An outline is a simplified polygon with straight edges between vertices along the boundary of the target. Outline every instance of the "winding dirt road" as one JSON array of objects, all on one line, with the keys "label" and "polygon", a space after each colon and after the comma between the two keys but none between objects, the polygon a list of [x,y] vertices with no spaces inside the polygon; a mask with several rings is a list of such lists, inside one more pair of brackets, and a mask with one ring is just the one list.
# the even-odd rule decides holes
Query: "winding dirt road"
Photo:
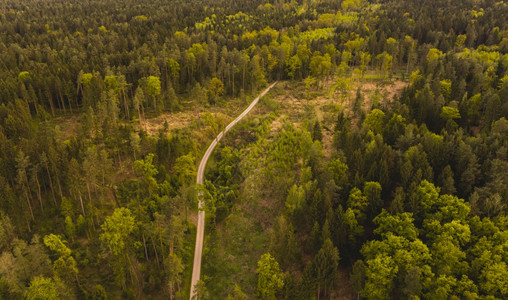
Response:
[{"label": "winding dirt road", "polygon": [[[200,277],[203,244],[205,221],[205,213],[202,209],[204,204],[201,199],[203,194],[199,193],[198,196],[198,216],[196,238],[194,257],[193,268],[191,283],[190,299],[192,300],[197,299],[194,288]],[[276,85],[277,81],[276,81],[265,89],[260,95],[253,100],[249,106],[218,135],[209,146],[200,163],[197,174],[197,184],[199,185],[203,184],[203,178],[206,165],[209,158],[214,149],[223,136],[246,115],[249,113],[258,102],[260,98],[264,96],[272,87]]]}]

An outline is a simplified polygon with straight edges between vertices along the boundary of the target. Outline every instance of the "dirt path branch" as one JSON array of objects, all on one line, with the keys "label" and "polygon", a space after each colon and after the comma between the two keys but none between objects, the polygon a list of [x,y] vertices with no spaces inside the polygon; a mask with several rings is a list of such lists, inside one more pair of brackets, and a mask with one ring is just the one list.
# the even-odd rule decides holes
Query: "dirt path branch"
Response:
[{"label": "dirt path branch", "polygon": [[[198,214],[196,238],[191,284],[190,299],[197,299],[194,288],[200,278],[203,244],[205,220],[205,213],[203,209],[202,194],[198,193]],[[203,178],[206,165],[211,154],[226,132],[227,132],[252,110],[259,100],[262,97],[273,87],[276,85],[277,81],[276,81],[265,89],[261,94],[252,101],[250,105],[217,136],[212,142],[205,153],[200,163],[197,174],[197,184],[199,185],[203,184]]]}]

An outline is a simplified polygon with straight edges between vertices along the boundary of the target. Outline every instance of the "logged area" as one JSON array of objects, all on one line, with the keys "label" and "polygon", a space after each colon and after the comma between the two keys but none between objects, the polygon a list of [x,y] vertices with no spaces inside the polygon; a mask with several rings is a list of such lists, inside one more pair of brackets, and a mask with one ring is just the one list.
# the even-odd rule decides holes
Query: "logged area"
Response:
[{"label": "logged area", "polygon": [[508,287],[508,3],[494,0],[439,1],[435,0],[132,0],[120,1],[2,0],[0,6],[0,299],[507,299]]}]

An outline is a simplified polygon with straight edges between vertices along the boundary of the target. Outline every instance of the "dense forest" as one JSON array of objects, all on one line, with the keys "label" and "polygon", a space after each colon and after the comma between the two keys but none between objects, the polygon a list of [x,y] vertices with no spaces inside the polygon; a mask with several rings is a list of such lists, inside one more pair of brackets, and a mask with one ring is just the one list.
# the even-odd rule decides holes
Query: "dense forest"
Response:
[{"label": "dense forest", "polygon": [[[192,288],[200,299],[507,299],[508,290],[508,3],[491,0],[440,1],[436,0],[125,0],[0,0],[0,299],[187,299]],[[278,79],[279,83],[266,95],[251,116],[227,133],[208,165],[204,185],[196,185],[196,167],[209,143],[264,87]],[[195,288],[190,283],[196,235],[197,195],[202,193],[207,220],[201,279]]]}]

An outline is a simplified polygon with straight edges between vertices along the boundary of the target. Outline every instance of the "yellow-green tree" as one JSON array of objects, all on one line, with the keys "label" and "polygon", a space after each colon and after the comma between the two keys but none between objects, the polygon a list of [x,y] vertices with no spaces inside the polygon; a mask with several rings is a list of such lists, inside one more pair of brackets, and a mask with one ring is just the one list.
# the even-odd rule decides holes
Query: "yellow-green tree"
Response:
[{"label": "yellow-green tree", "polygon": [[155,76],[148,76],[145,81],[146,87],[146,94],[150,97],[152,98],[154,106],[154,110],[156,113],[157,109],[157,96],[160,95],[161,91],[161,83],[159,77]]},{"label": "yellow-green tree", "polygon": [[283,274],[279,268],[279,263],[268,253],[264,253],[261,257],[257,264],[258,265],[257,270],[258,277],[257,288],[256,292],[259,299],[266,300],[271,300],[276,299],[276,293],[283,287],[284,283],[283,278]]},{"label": "yellow-green tree", "polygon": [[219,97],[223,95],[224,91],[224,84],[219,78],[215,77],[210,80],[210,82],[208,88],[209,96],[210,94],[210,99],[215,105]]}]

